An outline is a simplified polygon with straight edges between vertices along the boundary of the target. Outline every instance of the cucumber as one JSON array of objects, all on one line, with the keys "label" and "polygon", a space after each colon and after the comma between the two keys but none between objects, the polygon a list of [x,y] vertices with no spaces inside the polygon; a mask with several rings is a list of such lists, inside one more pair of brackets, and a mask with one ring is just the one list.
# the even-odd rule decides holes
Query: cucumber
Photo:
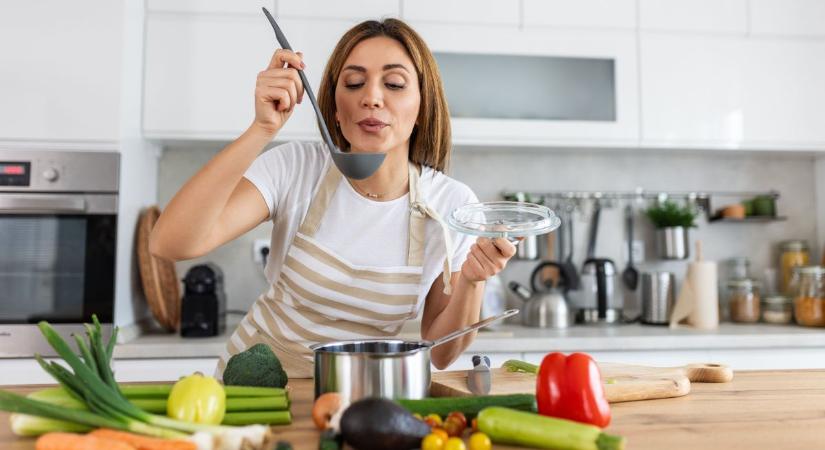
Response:
[{"label": "cucumber", "polygon": [[589,450],[623,450],[625,445],[624,437],[605,434],[596,426],[500,407],[490,407],[481,411],[478,415],[477,422],[479,430],[488,435],[492,442],[498,444],[508,444],[542,449]]},{"label": "cucumber", "polygon": [[493,406],[506,407],[511,409],[536,412],[536,397],[531,394],[512,394],[508,395],[474,396],[468,397],[450,397],[428,398],[415,400],[403,399],[396,401],[403,407],[413,413],[417,413],[423,416],[430,414],[437,414],[443,418],[453,411],[462,412],[469,421],[477,416],[479,412],[485,408]]}]

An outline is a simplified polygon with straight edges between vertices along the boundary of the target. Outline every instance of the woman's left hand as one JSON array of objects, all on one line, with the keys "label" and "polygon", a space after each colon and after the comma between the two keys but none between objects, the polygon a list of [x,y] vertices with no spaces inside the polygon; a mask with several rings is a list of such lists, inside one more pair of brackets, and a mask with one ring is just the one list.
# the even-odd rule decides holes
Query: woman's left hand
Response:
[{"label": "woman's left hand", "polygon": [[499,238],[493,239],[481,237],[472,246],[466,260],[462,266],[461,271],[462,278],[472,282],[477,282],[484,281],[503,270],[510,258],[516,254],[516,246],[505,238]]}]

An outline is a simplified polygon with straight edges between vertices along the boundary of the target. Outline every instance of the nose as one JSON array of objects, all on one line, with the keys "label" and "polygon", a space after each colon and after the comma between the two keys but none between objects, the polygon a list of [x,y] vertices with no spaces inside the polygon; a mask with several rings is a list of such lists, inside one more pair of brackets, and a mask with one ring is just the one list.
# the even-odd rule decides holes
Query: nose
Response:
[{"label": "nose", "polygon": [[380,83],[368,83],[367,87],[364,91],[364,94],[361,100],[362,107],[370,109],[374,109],[383,107],[383,98],[380,86]]}]

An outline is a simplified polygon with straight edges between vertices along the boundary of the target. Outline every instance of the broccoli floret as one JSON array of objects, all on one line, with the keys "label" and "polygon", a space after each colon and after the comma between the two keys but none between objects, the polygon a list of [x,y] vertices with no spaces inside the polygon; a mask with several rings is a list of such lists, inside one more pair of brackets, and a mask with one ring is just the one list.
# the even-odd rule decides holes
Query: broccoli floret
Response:
[{"label": "broccoli floret", "polygon": [[287,383],[288,378],[286,373],[283,369],[281,363],[269,346],[259,343],[246,350],[231,357],[228,361],[223,374],[223,380],[225,385],[272,387],[283,388]]}]

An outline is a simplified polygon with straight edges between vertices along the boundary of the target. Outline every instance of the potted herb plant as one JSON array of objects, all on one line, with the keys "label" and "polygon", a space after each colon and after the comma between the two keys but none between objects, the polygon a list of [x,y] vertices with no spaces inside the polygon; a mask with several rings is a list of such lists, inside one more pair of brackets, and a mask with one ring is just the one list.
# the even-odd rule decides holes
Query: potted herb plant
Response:
[{"label": "potted herb plant", "polygon": [[682,206],[670,200],[664,200],[644,211],[656,228],[656,243],[658,256],[663,259],[687,259],[689,255],[689,242],[688,229],[695,226],[696,211],[688,205]]}]

